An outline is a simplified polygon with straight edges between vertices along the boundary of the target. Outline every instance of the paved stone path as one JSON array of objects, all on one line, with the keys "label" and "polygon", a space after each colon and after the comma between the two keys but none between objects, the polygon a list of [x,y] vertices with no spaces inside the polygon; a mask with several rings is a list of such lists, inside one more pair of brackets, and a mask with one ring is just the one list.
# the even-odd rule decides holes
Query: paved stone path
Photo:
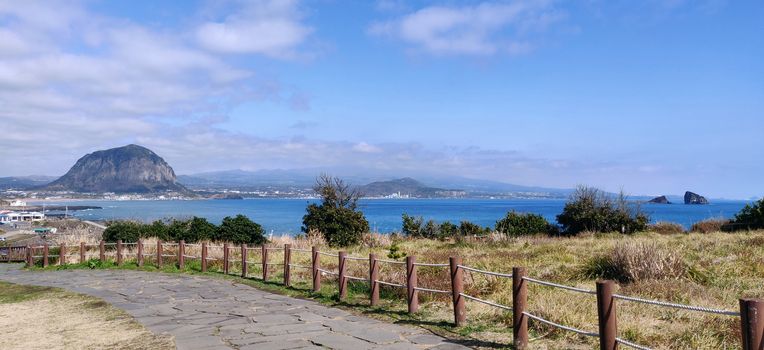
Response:
[{"label": "paved stone path", "polygon": [[22,271],[19,265],[0,264],[0,279],[15,283],[58,287],[100,298],[129,313],[139,322],[155,333],[166,332],[174,336],[178,349],[317,349],[321,348],[361,350],[370,349],[468,349],[464,346],[449,342],[422,329],[405,327],[353,315],[345,311],[323,306],[315,302],[274,294],[229,281],[197,276],[114,270],[72,270],[37,272]]}]

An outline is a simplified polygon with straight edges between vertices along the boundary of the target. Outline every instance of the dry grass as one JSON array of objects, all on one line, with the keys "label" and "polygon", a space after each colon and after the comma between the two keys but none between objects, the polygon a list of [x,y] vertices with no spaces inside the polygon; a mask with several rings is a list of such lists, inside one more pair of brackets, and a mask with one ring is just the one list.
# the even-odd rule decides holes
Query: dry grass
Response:
[{"label": "dry grass", "polygon": [[717,232],[721,231],[721,230],[724,225],[729,223],[729,220],[723,219],[707,219],[693,224],[689,232],[700,233],[708,233]]},{"label": "dry grass", "polygon": [[624,242],[617,245],[604,255],[595,257],[589,260],[583,271],[585,276],[615,280],[625,283],[650,280],[677,279],[687,276],[687,267],[677,250],[671,250],[661,246],[654,242]]},{"label": "dry grass", "polygon": [[661,234],[673,234],[682,233],[685,231],[683,226],[679,224],[671,222],[659,222],[649,226],[649,231]]},{"label": "dry grass", "polygon": [[175,349],[173,341],[169,336],[158,336],[151,333],[125,313],[98,299],[68,292],[54,288],[34,287],[0,283],[0,327],[3,331],[3,348],[12,349]]}]

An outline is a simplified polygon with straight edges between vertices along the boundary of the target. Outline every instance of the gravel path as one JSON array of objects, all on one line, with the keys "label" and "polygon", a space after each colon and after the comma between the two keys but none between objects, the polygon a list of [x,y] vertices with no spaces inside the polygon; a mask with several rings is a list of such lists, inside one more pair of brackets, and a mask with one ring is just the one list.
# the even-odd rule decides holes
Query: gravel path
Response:
[{"label": "gravel path", "polygon": [[166,332],[174,336],[178,349],[316,349],[320,348],[361,350],[366,349],[468,349],[433,335],[422,329],[405,327],[353,315],[345,311],[323,306],[315,302],[274,294],[225,280],[195,276],[120,270],[72,270],[37,272],[22,271],[19,265],[0,264],[0,279],[15,283],[57,287],[101,298],[132,315],[139,322],[155,333]]}]

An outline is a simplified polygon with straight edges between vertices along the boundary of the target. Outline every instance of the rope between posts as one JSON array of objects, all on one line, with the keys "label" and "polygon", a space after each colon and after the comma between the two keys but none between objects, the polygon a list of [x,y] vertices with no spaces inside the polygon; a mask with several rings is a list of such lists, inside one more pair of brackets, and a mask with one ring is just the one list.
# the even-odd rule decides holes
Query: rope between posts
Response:
[{"label": "rope between posts", "polygon": [[290,250],[294,251],[310,253],[312,252],[311,250],[295,248],[290,248]]},{"label": "rope between posts", "polygon": [[621,344],[628,346],[635,349],[642,350],[652,350],[652,349],[645,346],[640,345],[621,338],[616,338],[616,341]]},{"label": "rope between posts", "polygon": [[513,308],[507,306],[496,303],[478,298],[462,293],[459,293],[459,295],[468,299],[485,304],[507,310],[511,311],[512,309]]},{"label": "rope between posts", "polygon": [[450,266],[449,264],[445,264],[429,263],[414,263],[415,266],[435,267],[446,267]]},{"label": "rope between posts", "polygon": [[593,337],[599,337],[598,333],[586,331],[567,326],[562,325],[542,318],[531,314],[527,312],[523,312],[523,314],[530,318],[554,327],[573,332],[581,335]]},{"label": "rope between posts", "polygon": [[368,281],[368,279],[364,278],[363,278],[352,276],[347,275],[343,277],[347,278],[346,279],[362,281]]},{"label": "rope between posts", "polygon": [[559,288],[572,291],[588,294],[596,295],[596,292],[591,290],[580,288],[563,285],[545,281],[535,279],[528,277],[523,277],[524,280],[542,285]]},{"label": "rope between posts", "polygon": [[436,293],[451,294],[451,292],[449,291],[439,290],[435,289],[431,289],[419,287],[415,287],[414,289],[418,291],[420,291]]},{"label": "rope between posts", "polygon": [[364,261],[369,259],[367,258],[359,257],[347,256],[346,255],[345,259],[350,260],[357,260]]},{"label": "rope between posts", "polygon": [[334,257],[338,257],[338,255],[336,254],[332,254],[319,251],[319,254],[322,255]]},{"label": "rope between posts", "polygon": [[[165,257],[174,257],[177,255],[171,254],[163,254],[160,256]],[[109,256],[109,254],[106,255]]]},{"label": "rope between posts", "polygon": [[281,263],[266,263],[267,266],[282,266],[285,264]]},{"label": "rope between posts", "polygon": [[312,267],[310,266],[299,265],[293,264],[289,264],[290,267],[306,269],[312,269]]},{"label": "rope between posts", "polygon": [[322,269],[318,269],[318,271],[322,272],[322,273],[334,275],[339,275],[339,274],[334,272]]},{"label": "rope between posts", "polygon": [[269,250],[281,250],[284,248],[276,247],[267,247],[264,249]]},{"label": "rope between posts", "polygon": [[375,280],[375,282],[380,284],[385,285],[402,288],[406,286],[403,286],[405,285],[399,284],[388,282],[383,281],[379,280]]},{"label": "rope between posts", "polygon": [[183,257],[188,258],[196,259],[198,257],[191,255],[185,255],[184,253]]},{"label": "rope between posts", "polygon": [[391,260],[377,259],[376,260],[376,261],[385,263],[396,264],[405,265],[405,262]]},{"label": "rope between posts", "polygon": [[501,277],[512,278],[512,274],[499,273],[490,271],[482,270],[466,266],[461,265],[457,265],[457,267],[462,268],[466,270],[484,274],[496,276]]},{"label": "rope between posts", "polygon": [[708,308],[704,307],[679,304],[672,303],[654,300],[650,300],[626,296],[617,294],[613,294],[613,297],[619,299],[653,305],[687,310],[717,314],[733,316],[741,316],[738,312],[729,311],[725,310]]}]

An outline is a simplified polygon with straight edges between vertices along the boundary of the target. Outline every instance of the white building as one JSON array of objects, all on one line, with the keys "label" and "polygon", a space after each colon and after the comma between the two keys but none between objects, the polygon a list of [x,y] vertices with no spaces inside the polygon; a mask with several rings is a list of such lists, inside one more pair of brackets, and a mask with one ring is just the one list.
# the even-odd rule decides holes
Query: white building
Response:
[{"label": "white building", "polygon": [[0,223],[22,222],[26,222],[39,221],[45,219],[45,214],[38,212],[24,212],[4,211],[0,211]]},{"label": "white building", "polygon": [[15,200],[10,203],[10,206],[17,207],[23,207],[27,206],[27,203],[23,201],[17,200]]}]

